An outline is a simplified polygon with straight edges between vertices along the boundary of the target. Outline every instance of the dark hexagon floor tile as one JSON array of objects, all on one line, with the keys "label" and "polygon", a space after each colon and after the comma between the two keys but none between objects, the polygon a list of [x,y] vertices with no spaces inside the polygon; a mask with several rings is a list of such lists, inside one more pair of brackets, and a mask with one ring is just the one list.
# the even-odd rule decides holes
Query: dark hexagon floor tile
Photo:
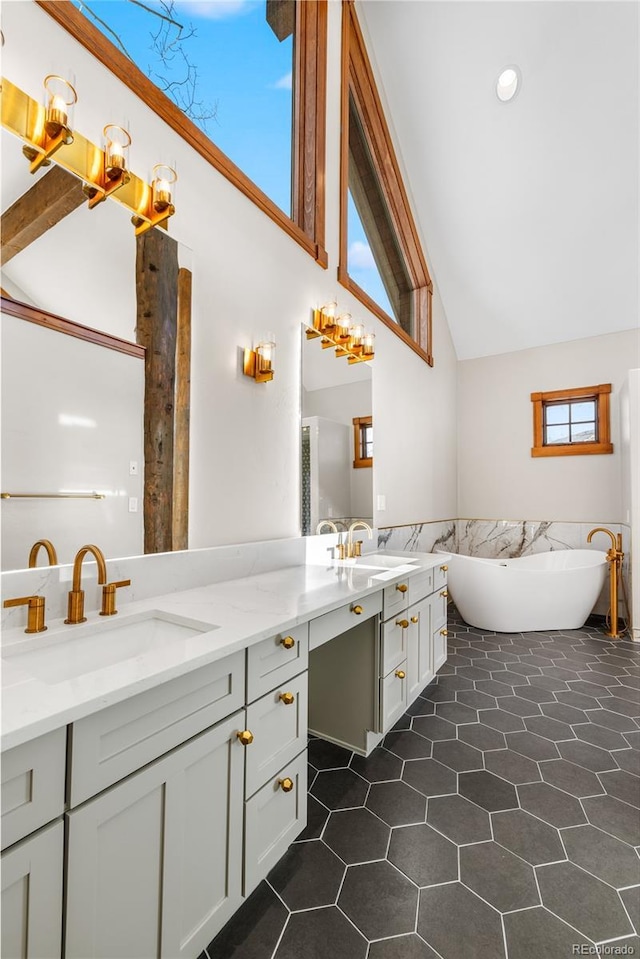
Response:
[{"label": "dark hexagon floor tile", "polygon": [[432,752],[432,742],[421,736],[411,730],[393,730],[386,735],[383,744],[385,748],[402,759],[429,758]]},{"label": "dark hexagon floor tile", "polygon": [[[523,657],[519,663],[515,663],[510,666],[510,670],[515,674],[527,677],[541,675],[541,670],[539,666],[525,662]],[[549,666],[546,662],[544,665]]]},{"label": "dark hexagon floor tile", "polygon": [[471,680],[487,680],[487,671],[475,665],[466,665],[458,668],[457,674]]},{"label": "dark hexagon floor tile", "polygon": [[494,675],[492,672],[492,678],[494,678],[501,682],[511,685],[513,687],[518,687],[524,685],[528,685],[529,681],[529,677],[515,671],[515,664],[512,664],[513,667],[503,672],[498,672]]},{"label": "dark hexagon floor tile", "polygon": [[616,768],[615,760],[610,752],[599,747],[576,739],[558,744],[558,748],[563,758],[570,762],[574,763],[594,772],[599,772]]},{"label": "dark hexagon floor tile", "polygon": [[520,657],[520,662],[541,667],[545,667],[551,665],[555,655],[560,659],[564,659],[564,653],[556,654],[553,651],[548,651],[545,647],[541,647],[534,653]]},{"label": "dark hexagon floor tile", "polygon": [[556,701],[555,696],[553,692],[532,686],[518,686],[514,688],[514,695],[521,699],[525,699],[538,704],[552,702]]},{"label": "dark hexagon floor tile", "polygon": [[427,823],[436,829],[457,844],[467,844],[491,839],[491,831],[489,813],[459,795],[432,798],[428,802]]},{"label": "dark hexagon floor tile", "polygon": [[460,852],[460,880],[483,899],[502,912],[507,912],[540,904],[533,868],[500,845],[492,841],[461,847]]},{"label": "dark hexagon floor tile", "polygon": [[521,784],[540,781],[541,777],[537,763],[520,754],[509,749],[487,752],[485,759],[485,764],[487,769],[513,784]]},{"label": "dark hexagon floor tile", "polygon": [[339,896],[338,905],[367,939],[375,939],[414,932],[418,889],[388,861],[349,867]]},{"label": "dark hexagon floor tile", "polygon": [[505,959],[503,936],[499,914],[459,882],[421,890],[417,931],[437,952],[444,959]]},{"label": "dark hexagon floor tile", "polygon": [[459,794],[490,812],[514,808],[518,808],[518,799],[514,786],[488,771],[479,771],[475,772],[467,772],[459,774]]},{"label": "dark hexagon floor tile", "polygon": [[504,923],[509,959],[545,959],[555,957],[562,959],[575,955],[574,948],[579,950],[581,946],[588,950],[592,945],[589,941],[564,922],[543,908],[536,908],[508,914],[504,918]]},{"label": "dark hexagon floor tile", "polygon": [[390,835],[390,828],[368,810],[364,808],[332,812],[322,840],[348,865],[378,860],[385,858]]},{"label": "dark hexagon floor tile", "polygon": [[423,824],[393,829],[387,858],[419,887],[434,885],[458,879],[458,847],[428,825]]},{"label": "dark hexagon floor tile", "polygon": [[624,748],[626,744],[622,734],[610,729],[591,723],[577,725],[573,727],[576,737],[584,741],[608,750],[620,749]]},{"label": "dark hexagon floor tile", "polygon": [[558,742],[575,738],[572,727],[565,723],[545,716],[538,717],[528,717],[523,721],[528,731],[554,742]]},{"label": "dark hexagon floor tile", "polygon": [[323,770],[319,773],[312,787],[311,792],[317,799],[330,809],[349,808],[363,805],[370,785],[350,769]]},{"label": "dark hexagon floor tile", "polygon": [[502,733],[487,726],[481,723],[471,724],[460,727],[458,731],[458,739],[481,750],[488,750],[505,748],[505,738]]},{"label": "dark hexagon floor tile", "polygon": [[486,656],[485,658],[473,658],[473,665],[485,670],[493,675],[493,672],[498,672],[506,670],[507,666],[504,663]]},{"label": "dark hexagon floor tile", "polygon": [[539,676],[533,676],[529,677],[530,685],[551,692],[563,691],[568,689],[567,682],[548,676],[541,675]]},{"label": "dark hexagon floor tile", "polygon": [[[423,698],[418,696],[408,707],[404,715],[410,717],[421,716],[427,716],[435,714],[435,702]],[[453,696],[455,694],[448,694],[449,696]]]},{"label": "dark hexagon floor tile", "polygon": [[539,704],[523,698],[517,695],[509,697],[501,697],[500,702],[500,709],[511,713],[521,718],[525,717],[538,716],[541,714],[541,708]]},{"label": "dark hexagon floor tile", "polygon": [[561,834],[569,859],[588,872],[618,889],[640,883],[640,860],[635,852],[630,846],[589,824],[563,829]]},{"label": "dark hexagon floor tile", "polygon": [[293,844],[268,875],[268,882],[291,910],[314,908],[335,903],[345,871],[344,863],[321,841]]},{"label": "dark hexagon floor tile", "polygon": [[499,698],[503,696],[511,696],[515,692],[511,685],[491,679],[485,679],[483,680],[476,681],[476,689],[489,695]]},{"label": "dark hexagon floor tile", "polygon": [[625,743],[636,750],[640,750],[640,729],[638,732],[626,733],[624,735]]},{"label": "dark hexagon floor tile", "polygon": [[448,767],[433,759],[408,760],[405,764],[402,779],[407,783],[427,797],[451,794],[457,792],[457,774]]},{"label": "dark hexagon floor tile", "polygon": [[417,934],[412,934],[388,939],[381,940],[371,943],[367,959],[438,959],[437,955]]},{"label": "dark hexagon floor tile", "polygon": [[542,670],[543,675],[556,679],[567,681],[574,681],[579,678],[579,677],[576,671],[569,668],[564,664],[558,665],[546,665]]},{"label": "dark hexagon floor tile", "polygon": [[585,719],[580,722],[588,721],[600,726],[605,727],[618,732],[627,732],[636,730],[638,728],[634,719],[612,711],[607,709],[592,709],[584,713]]},{"label": "dark hexagon floor tile", "polygon": [[640,777],[640,751],[629,748],[623,750],[617,751],[612,755],[619,767],[626,771]]},{"label": "dark hexagon floor tile", "polygon": [[537,867],[537,874],[542,900],[544,906],[592,940],[611,939],[633,934],[633,928],[617,894],[611,887],[569,862]]},{"label": "dark hexagon floor tile", "polygon": [[360,776],[370,782],[386,781],[400,778],[402,771],[402,759],[382,747],[378,747],[367,758],[354,754],[352,758],[350,767]]},{"label": "dark hexagon floor tile", "polygon": [[326,824],[328,818],[330,814],[328,809],[315,799],[312,795],[308,794],[307,799],[307,824],[305,828],[298,836],[296,841],[305,841],[319,839]]},{"label": "dark hexagon floor tile", "polygon": [[569,689],[574,692],[582,694],[593,699],[598,699],[601,697],[608,697],[610,694],[606,687],[585,681],[576,681],[569,684]]},{"label": "dark hexagon floor tile", "polygon": [[520,657],[515,653],[504,651],[495,651],[491,654],[493,659],[497,660],[504,663],[511,663],[520,661]]},{"label": "dark hexagon floor tile", "polygon": [[462,690],[457,692],[457,701],[467,706],[478,709],[495,708],[497,704],[496,698],[476,690]]},{"label": "dark hexagon floor tile", "polygon": [[602,794],[604,790],[597,776],[592,772],[580,766],[563,759],[540,762],[540,770],[544,781],[553,785],[578,798]]},{"label": "dark hexagon floor tile", "polygon": [[452,739],[456,739],[456,727],[451,723],[436,716],[415,717],[412,723],[412,729],[417,733],[432,741]]},{"label": "dark hexagon floor tile", "polygon": [[[470,680],[458,675],[442,676],[438,672],[438,684],[434,687],[429,687],[430,690],[437,688],[444,689],[451,691],[456,691],[473,688],[473,681]],[[425,698],[429,698],[426,691],[422,694]]]},{"label": "dark hexagon floor tile", "polygon": [[458,702],[451,703],[441,703],[436,706],[436,716],[455,724],[466,724],[478,722],[478,715],[477,710]]},{"label": "dark hexagon floor tile", "polygon": [[633,846],[640,845],[640,819],[637,809],[609,795],[605,795],[583,800],[583,805],[588,819],[591,824]]},{"label": "dark hexagon floor tile", "polygon": [[511,732],[524,729],[524,724],[521,718],[508,711],[503,710],[501,706],[499,709],[486,710],[482,710],[479,715],[480,722],[502,732]]},{"label": "dark hexagon floor tile", "polygon": [[[458,671],[464,668],[473,668],[471,659],[469,655],[470,650],[467,650],[463,653],[458,651],[448,655],[447,662],[448,665],[456,668],[458,675]],[[470,676],[467,678],[475,678],[474,676]],[[463,672],[461,675],[465,675]]]},{"label": "dark hexagon floor tile", "polygon": [[541,706],[542,713],[547,717],[568,724],[584,723],[588,721],[588,717],[584,710],[579,709],[564,703],[548,703]]},{"label": "dark hexagon floor tile", "polygon": [[558,749],[554,743],[529,731],[506,734],[506,743],[509,748],[535,761],[558,758]]},{"label": "dark hexagon floor tile", "polygon": [[640,718],[640,704],[628,700],[620,697],[616,694],[606,701],[601,703],[606,709],[613,711],[632,718]]},{"label": "dark hexagon floor tile", "polygon": [[640,808],[640,780],[637,776],[632,775],[625,771],[621,770],[617,771],[605,772],[600,774],[600,779],[607,793],[612,796],[637,808]]},{"label": "dark hexagon floor tile", "polygon": [[[458,740],[435,742],[433,748],[433,758],[457,772],[484,769],[483,755],[481,751]],[[494,754],[490,751],[487,756]]]},{"label": "dark hexagon floor tile", "polygon": [[492,815],[494,840],[534,866],[557,861],[567,858],[557,829],[522,810],[510,810]]},{"label": "dark hexagon floor tile", "polygon": [[333,769],[348,766],[352,755],[350,751],[342,747],[318,738],[310,738],[308,745],[308,757],[309,761],[316,769],[320,770]]},{"label": "dark hexagon floor tile", "polygon": [[556,696],[558,703],[565,704],[574,707],[583,711],[596,708],[598,704],[592,697],[573,691],[567,692],[558,692]]},{"label": "dark hexagon floor tile", "polygon": [[[364,959],[367,953],[368,942],[354,927],[338,908],[331,907],[303,912],[291,915],[280,944],[275,955],[277,959],[316,959],[320,956],[331,956],[331,959]],[[217,953],[211,953],[211,956],[217,959]]]},{"label": "dark hexagon floor tile", "polygon": [[533,783],[517,787],[521,807],[546,822],[559,828],[586,823],[586,819],[579,801],[575,798],[546,783]]},{"label": "dark hexagon floor tile", "polygon": [[426,813],[426,797],[402,781],[372,784],[365,806],[391,826],[398,826],[424,822]]},{"label": "dark hexagon floor tile", "polygon": [[208,955],[217,959],[234,959],[241,955],[247,959],[270,959],[281,935],[289,914],[283,903],[266,882],[261,882],[253,893],[243,903],[207,948]]},{"label": "dark hexagon floor tile", "polygon": [[[620,891],[619,894],[626,908],[632,922],[635,927],[637,933],[640,933],[640,885],[635,887]],[[636,954],[640,956],[640,951]]]},{"label": "dark hexagon floor tile", "polygon": [[640,701],[640,688],[636,688],[632,685],[628,685],[621,680],[621,685],[611,690],[614,698],[624,700],[638,705]]}]

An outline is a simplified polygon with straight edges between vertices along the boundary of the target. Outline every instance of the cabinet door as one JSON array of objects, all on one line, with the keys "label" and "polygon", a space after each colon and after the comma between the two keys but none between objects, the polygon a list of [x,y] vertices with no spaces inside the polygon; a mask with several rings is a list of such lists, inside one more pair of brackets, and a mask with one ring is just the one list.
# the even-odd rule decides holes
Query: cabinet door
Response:
[{"label": "cabinet door", "polygon": [[59,820],[2,854],[2,908],[1,953],[3,959],[57,959],[61,954],[63,859],[63,822]]},{"label": "cabinet door", "polygon": [[431,623],[431,604],[427,598],[409,608],[407,615],[409,621],[407,657],[407,706],[412,702],[430,681],[434,673],[434,662]]},{"label": "cabinet door", "polygon": [[285,765],[305,749],[307,742],[308,695],[306,672],[247,707],[247,728],[254,733],[253,743],[246,750],[245,779],[245,797],[249,798]]},{"label": "cabinet door", "polygon": [[137,957],[148,959],[173,959],[197,956],[237,908],[241,900],[242,807],[244,751],[235,734],[244,727],[244,712],[240,712],[69,814],[66,949],[66,959]]},{"label": "cabinet door", "polygon": [[444,626],[439,626],[433,631],[433,637],[434,672],[436,671],[446,662],[447,656],[447,629],[446,622]]},{"label": "cabinet door", "polygon": [[380,700],[381,704],[380,711],[382,732],[386,733],[402,715],[407,707],[407,695],[406,662],[402,662],[396,670],[392,670],[385,678],[380,680]]}]

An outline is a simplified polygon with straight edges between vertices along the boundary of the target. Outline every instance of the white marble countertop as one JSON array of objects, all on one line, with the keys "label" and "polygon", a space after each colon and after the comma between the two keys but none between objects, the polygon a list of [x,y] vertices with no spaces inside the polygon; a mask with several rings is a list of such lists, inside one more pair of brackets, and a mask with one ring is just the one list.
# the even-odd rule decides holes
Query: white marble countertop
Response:
[{"label": "white marble countertop", "polygon": [[[123,604],[115,617],[100,617],[95,609],[87,613],[87,623],[75,626],[65,625],[62,619],[49,621],[47,632],[27,636],[22,628],[5,629],[2,639],[2,727],[0,749],[8,749],[163,683],[374,592],[409,575],[447,562],[449,554],[395,553],[388,555],[405,558],[407,563],[390,570],[365,568],[366,556],[355,566],[349,561],[295,566]],[[154,643],[151,638],[135,645],[130,656],[125,645],[118,650],[117,629],[155,612],[162,619],[193,626],[169,642]],[[385,554],[377,554],[380,564]]]}]

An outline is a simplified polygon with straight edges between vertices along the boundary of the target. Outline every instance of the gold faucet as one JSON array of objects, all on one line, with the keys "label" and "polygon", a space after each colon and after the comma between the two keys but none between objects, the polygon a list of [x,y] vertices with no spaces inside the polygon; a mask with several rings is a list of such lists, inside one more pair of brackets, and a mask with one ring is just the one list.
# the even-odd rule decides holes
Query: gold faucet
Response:
[{"label": "gold faucet", "polygon": [[624,557],[622,549],[622,537],[620,533],[616,534],[604,527],[593,528],[588,534],[586,542],[590,543],[594,534],[600,532],[607,534],[611,539],[611,546],[606,555],[607,560],[610,564],[610,630],[604,634],[613,638],[620,638],[621,634],[618,631],[618,581]]},{"label": "gold faucet", "polygon": [[30,568],[36,567],[37,556],[40,549],[42,547],[46,550],[50,566],[57,565],[58,561],[56,551],[51,541],[45,539],[37,541],[32,547],[29,555],[28,566]]},{"label": "gold faucet", "polygon": [[317,525],[316,530],[316,534],[320,534],[322,529],[325,525],[330,527],[334,533],[338,533],[337,526],[331,521],[327,519],[320,521]]},{"label": "gold faucet", "polygon": [[353,532],[357,529],[364,529],[368,531],[368,538],[372,539],[373,532],[371,528],[365,521],[357,520],[350,525],[348,532],[348,538],[346,546],[346,552],[347,558],[353,558],[361,555],[361,551],[362,541],[357,541],[353,544]]},{"label": "gold faucet", "polygon": [[68,595],[68,616],[64,623],[71,624],[78,624],[86,621],[84,614],[84,592],[81,588],[81,577],[82,563],[87,553],[92,553],[95,558],[98,569],[98,584],[106,584],[107,579],[105,558],[102,552],[97,546],[89,544],[82,547],[77,553],[74,561],[72,589]]}]

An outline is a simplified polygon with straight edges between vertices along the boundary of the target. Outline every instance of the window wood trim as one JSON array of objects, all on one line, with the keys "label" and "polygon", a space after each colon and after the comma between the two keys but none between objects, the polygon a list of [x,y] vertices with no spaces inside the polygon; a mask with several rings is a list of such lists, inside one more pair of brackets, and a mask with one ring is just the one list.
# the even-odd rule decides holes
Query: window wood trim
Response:
[{"label": "window wood trim", "polygon": [[91,53],[207,161],[286,232],[325,269],[328,261],[325,245],[325,156],[327,25],[327,0],[296,0],[296,20],[299,26],[296,38],[292,181],[292,219],[283,211],[231,160],[134,64],[120,51],[68,0],[36,0],[37,4]]},{"label": "window wood trim", "polygon": [[[432,367],[434,363],[432,349],[432,307],[433,285],[423,253],[376,84],[352,0],[343,0],[341,82],[340,232],[338,282],[355,296],[375,315]],[[349,275],[347,267],[348,233],[347,220],[349,157],[348,131],[349,127],[349,94],[354,98],[370,153],[413,290],[414,338],[410,335],[371,298]]]},{"label": "window wood trim", "polygon": [[[610,431],[610,403],[609,399],[612,388],[611,384],[601,384],[596,386],[532,393],[531,398],[533,405],[533,446],[531,450],[531,457],[610,454],[614,451]],[[544,445],[544,407],[547,402],[570,401],[592,398],[596,400],[597,442]]]},{"label": "window wood trim", "polygon": [[372,426],[372,416],[368,416],[353,418],[354,438],[354,457],[353,466],[355,469],[362,468],[371,468],[373,465],[373,457],[361,457],[360,455],[362,448],[361,436],[363,427]]}]

